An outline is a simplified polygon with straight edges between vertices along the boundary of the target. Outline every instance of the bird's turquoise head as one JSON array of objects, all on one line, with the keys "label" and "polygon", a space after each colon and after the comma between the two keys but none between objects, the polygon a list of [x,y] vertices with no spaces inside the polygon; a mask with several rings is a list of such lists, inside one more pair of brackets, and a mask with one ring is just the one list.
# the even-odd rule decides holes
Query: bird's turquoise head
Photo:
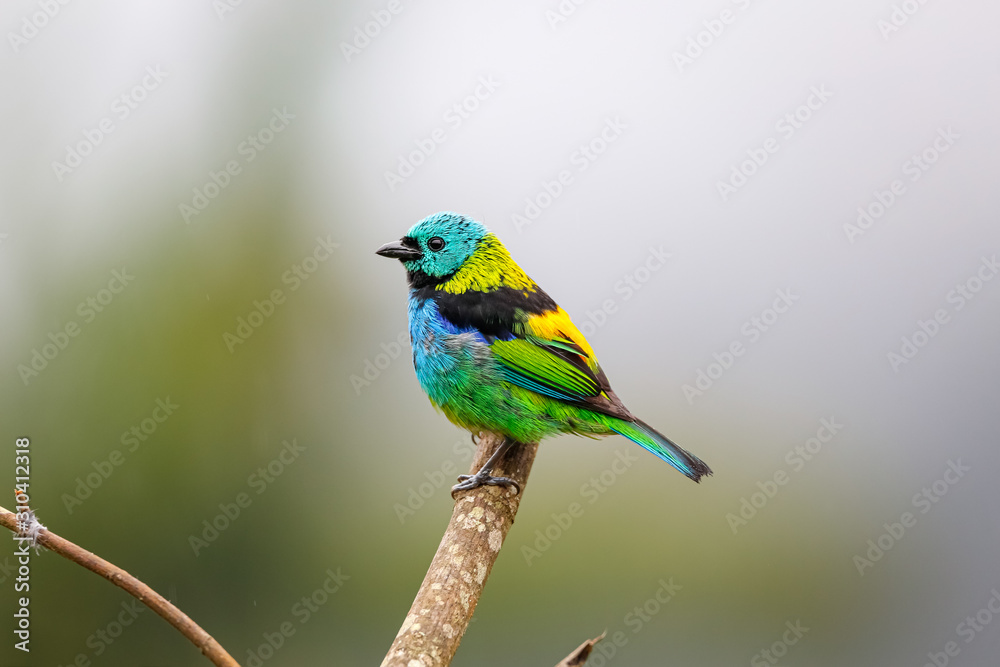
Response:
[{"label": "bird's turquoise head", "polygon": [[411,286],[418,287],[445,282],[463,266],[467,259],[473,255],[480,243],[489,233],[485,226],[470,218],[452,212],[442,212],[427,217],[416,224],[397,242],[387,243],[375,252],[382,256],[399,259],[406,268]]}]

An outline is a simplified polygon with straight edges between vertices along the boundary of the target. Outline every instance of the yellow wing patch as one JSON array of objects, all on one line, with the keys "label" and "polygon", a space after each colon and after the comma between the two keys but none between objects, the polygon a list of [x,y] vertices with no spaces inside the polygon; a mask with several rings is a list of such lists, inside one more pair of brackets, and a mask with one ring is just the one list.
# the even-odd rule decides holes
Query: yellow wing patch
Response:
[{"label": "yellow wing patch", "polygon": [[527,332],[542,339],[551,340],[567,339],[583,350],[588,358],[588,364],[591,368],[596,370],[598,363],[593,350],[583,335],[572,322],[564,309],[558,306],[556,310],[530,316],[526,324]]}]

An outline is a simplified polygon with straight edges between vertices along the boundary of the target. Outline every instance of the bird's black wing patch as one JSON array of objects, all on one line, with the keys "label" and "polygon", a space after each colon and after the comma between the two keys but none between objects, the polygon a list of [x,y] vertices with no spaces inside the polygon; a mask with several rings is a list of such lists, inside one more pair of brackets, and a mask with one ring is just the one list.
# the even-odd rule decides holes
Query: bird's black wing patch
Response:
[{"label": "bird's black wing patch", "polygon": [[527,315],[539,314],[557,309],[557,305],[545,292],[537,288],[532,292],[505,287],[501,287],[491,292],[468,291],[460,294],[454,294],[428,286],[415,290],[414,296],[418,299],[434,298],[437,305],[439,314],[459,328],[474,327],[486,336],[508,338],[515,335],[519,324],[524,322]]}]

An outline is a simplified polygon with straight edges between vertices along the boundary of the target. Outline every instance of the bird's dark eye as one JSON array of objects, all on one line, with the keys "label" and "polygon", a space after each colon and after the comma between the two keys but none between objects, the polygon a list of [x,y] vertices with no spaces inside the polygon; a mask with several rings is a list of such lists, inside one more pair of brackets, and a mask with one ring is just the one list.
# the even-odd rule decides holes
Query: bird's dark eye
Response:
[{"label": "bird's dark eye", "polygon": [[442,250],[445,246],[445,241],[440,237],[433,237],[428,240],[426,244],[428,249],[436,252]]}]

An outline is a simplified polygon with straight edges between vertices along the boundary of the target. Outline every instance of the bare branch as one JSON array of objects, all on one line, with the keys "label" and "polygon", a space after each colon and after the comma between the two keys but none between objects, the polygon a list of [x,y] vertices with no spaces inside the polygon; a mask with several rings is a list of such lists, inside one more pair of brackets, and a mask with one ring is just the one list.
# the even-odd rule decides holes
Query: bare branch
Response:
[{"label": "bare branch", "polygon": [[606,637],[606,631],[599,636],[595,638],[587,640],[578,647],[566,658],[556,665],[556,667],[579,667],[585,664],[595,645]]},{"label": "bare branch", "polygon": [[[381,667],[445,667],[450,664],[471,619],[486,582],[517,512],[537,450],[537,442],[513,447],[500,459],[492,474],[510,477],[520,485],[521,494],[515,494],[509,487],[482,486],[459,494],[450,522],[408,614]],[[483,432],[469,474],[474,474],[504,440],[501,435]]]},{"label": "bare branch", "polygon": [[[42,527],[37,533],[37,544],[54,552],[105,578],[126,591],[166,620],[183,634],[214,664],[220,667],[239,667],[238,663],[224,650],[220,644],[192,620],[162,596],[127,572],[90,552]],[[0,524],[18,534],[22,534],[22,528],[18,524],[18,515],[0,506]],[[21,506],[21,512],[27,509]]]}]

